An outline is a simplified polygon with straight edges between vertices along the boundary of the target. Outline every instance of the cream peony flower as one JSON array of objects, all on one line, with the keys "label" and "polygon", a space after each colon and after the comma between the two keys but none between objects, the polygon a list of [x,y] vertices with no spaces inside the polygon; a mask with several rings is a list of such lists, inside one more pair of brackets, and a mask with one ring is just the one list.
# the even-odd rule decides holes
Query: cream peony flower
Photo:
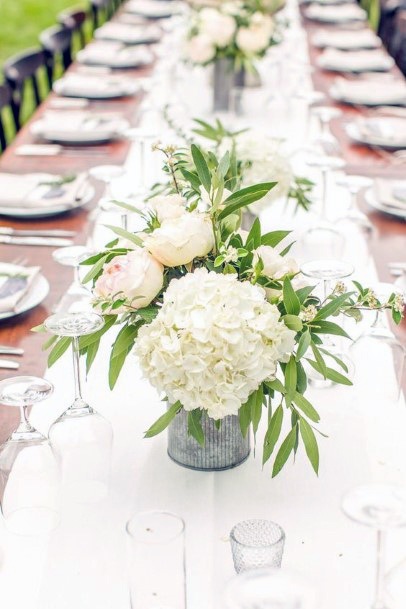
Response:
[{"label": "cream peony flower", "polygon": [[163,221],[160,227],[154,230],[151,234],[147,234],[144,239],[144,245],[153,256],[160,262],[166,266],[171,267],[187,264],[197,257],[205,256],[214,248],[214,235],[210,217],[204,213],[193,212],[193,213],[186,212],[178,218]]},{"label": "cream peony flower", "polygon": [[[264,266],[261,274],[270,279],[281,280],[287,275],[296,275],[300,269],[295,259],[287,256],[283,257],[271,246],[262,245],[254,251],[254,265],[260,257]],[[265,288],[266,294],[268,299],[277,298],[281,297],[281,291],[273,288]]]},{"label": "cream peony flower", "polygon": [[205,35],[218,47],[223,48],[231,43],[236,29],[236,21],[232,16],[225,14],[213,8],[204,8],[199,12],[200,32]]},{"label": "cream peony flower", "polygon": [[198,34],[190,39],[186,44],[186,54],[189,59],[193,62],[199,64],[205,64],[209,62],[214,59],[216,53],[216,49],[214,43],[213,45],[212,39],[205,34]]},{"label": "cream peony flower", "polygon": [[259,53],[268,48],[270,37],[264,29],[251,26],[247,27],[241,27],[238,31],[236,37],[236,42],[241,51],[249,55],[253,55]]},{"label": "cream peony flower", "polygon": [[[94,295],[101,299],[113,302],[119,299],[125,298],[131,307],[137,309],[147,306],[159,292],[163,285],[163,266],[143,248],[138,248],[124,255],[115,257],[112,261],[104,265],[102,273],[95,283]],[[128,311],[128,307],[121,307],[113,312],[122,313]]]},{"label": "cream peony flower", "polygon": [[170,403],[180,402],[187,411],[199,408],[206,411],[209,416],[217,420],[229,415],[236,415],[249,396],[265,380],[274,378],[278,362],[287,362],[295,344],[295,332],[287,328],[281,320],[277,307],[267,302],[263,288],[246,282],[240,282],[235,275],[223,275],[201,268],[178,279],[172,280],[164,296],[163,305],[154,321],[140,328],[136,348],[142,370],[153,386],[167,395]]},{"label": "cream peony flower", "polygon": [[185,213],[186,200],[179,195],[175,194],[171,195],[160,195],[154,197],[148,201],[148,208],[155,214],[160,222],[170,219],[178,218]]}]

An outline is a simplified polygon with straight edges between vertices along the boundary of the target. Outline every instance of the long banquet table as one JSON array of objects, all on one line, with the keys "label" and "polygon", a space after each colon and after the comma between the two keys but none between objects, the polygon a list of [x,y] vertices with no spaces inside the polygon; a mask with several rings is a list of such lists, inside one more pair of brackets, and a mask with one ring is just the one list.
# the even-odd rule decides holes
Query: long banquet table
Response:
[{"label": "long banquet table", "polygon": [[[116,609],[129,607],[125,571],[124,524],[132,512],[155,508],[177,512],[186,520],[187,550],[188,609],[218,609],[223,586],[233,573],[228,535],[233,523],[251,517],[272,518],[285,528],[287,539],[284,565],[304,573],[319,589],[322,609],[344,609],[367,606],[373,591],[374,543],[373,532],[351,523],[339,512],[342,492],[361,482],[380,481],[406,484],[404,432],[406,413],[403,402],[383,406],[375,400],[374,382],[384,382],[382,367],[371,360],[371,385],[362,388],[363,393],[339,386],[325,391],[312,389],[310,395],[322,414],[322,428],[330,437],[321,443],[321,471],[317,479],[301,454],[273,481],[268,468],[262,472],[259,455],[234,470],[217,473],[192,472],[178,467],[166,457],[165,436],[143,441],[143,432],[162,411],[162,404],[152,388],[141,378],[133,361],[128,361],[113,395],[106,386],[108,338],[101,350],[101,357],[87,381],[86,395],[90,403],[111,421],[115,435],[110,498],[94,507],[66,502],[62,507],[62,523],[49,538],[16,538],[0,526],[0,602],[12,609]],[[25,348],[19,373],[45,375],[55,384],[55,396],[33,411],[33,421],[45,434],[51,423],[68,405],[71,385],[66,378],[68,355],[46,372],[46,354],[41,351],[42,337],[29,331],[49,315],[71,282],[71,272],[52,261],[49,248],[18,248],[2,245],[0,258],[8,262],[21,255],[42,267],[52,289],[42,305],[18,318],[0,323],[0,342]],[[16,156],[17,146],[34,141],[27,124],[0,160],[0,170],[18,173],[46,170],[52,173],[75,171],[97,165],[126,163],[132,148],[127,141],[108,144],[92,158],[90,154],[43,158]],[[371,211],[361,202],[376,230],[370,245],[379,279],[391,281],[386,262],[405,259],[406,223]],[[334,121],[333,130],[339,139],[350,173],[404,178],[406,165],[392,164],[374,151],[350,143],[343,129],[344,122],[358,110],[340,104],[343,115]],[[13,221],[2,218],[2,225],[18,228],[63,228],[77,230],[76,243],[84,243],[88,233],[90,207],[46,221]],[[138,97],[109,102],[97,102],[97,108],[122,112],[136,124]],[[406,555],[406,533],[401,531],[390,537],[390,563]],[[316,67],[312,77],[315,88],[327,92],[333,75]],[[0,409],[0,436],[4,439],[15,424],[8,410]],[[54,94],[50,95],[32,120],[45,111]],[[309,44],[309,59],[314,64],[318,52]],[[125,71],[135,78],[146,75],[144,71]],[[395,332],[405,341],[405,324]],[[316,26],[302,20],[306,33]],[[0,369],[0,379],[10,375]],[[93,204],[101,194],[99,187]]]}]

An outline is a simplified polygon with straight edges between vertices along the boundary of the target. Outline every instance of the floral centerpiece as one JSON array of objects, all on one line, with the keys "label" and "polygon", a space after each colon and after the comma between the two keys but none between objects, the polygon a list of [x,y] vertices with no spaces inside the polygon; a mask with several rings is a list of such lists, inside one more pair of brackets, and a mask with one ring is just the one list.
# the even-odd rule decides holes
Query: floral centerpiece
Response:
[{"label": "floral centerpiece", "polygon": [[214,92],[214,110],[227,110],[229,103],[230,91],[233,86],[244,86],[246,72],[255,73],[255,62],[264,56],[269,47],[279,42],[280,36],[278,27],[272,16],[255,4],[234,2],[228,2],[213,6],[205,6],[193,11],[185,48],[186,59],[194,64],[205,66],[214,64],[213,88]]},{"label": "floral centerpiece", "polygon": [[[357,318],[364,307],[391,307],[395,321],[400,321],[402,304],[394,293],[386,304],[378,302],[369,290],[356,283],[349,292],[341,285],[321,301],[313,286],[297,284],[299,266],[289,255],[290,244],[282,245],[290,233],[286,231],[261,232],[260,221],[256,219],[249,233],[240,231],[241,209],[264,198],[275,186],[275,182],[260,183],[225,194],[225,178],[230,167],[230,156],[227,151],[220,159],[192,144],[190,155],[194,163],[185,167],[184,156],[172,147],[160,148],[166,158],[164,168],[173,192],[150,199],[145,209],[139,210],[125,204],[119,204],[142,215],[146,229],[136,234],[112,226],[118,238],[83,263],[91,268],[84,280],[93,282],[94,306],[105,316],[105,326],[95,334],[81,338],[80,349],[90,367],[96,356],[101,336],[116,324],[120,328],[111,349],[109,380],[112,389],[127,357],[136,355],[144,375],[166,400],[165,413],[145,432],[147,437],[154,436],[182,419],[194,450],[213,449],[213,443],[231,421],[236,421],[241,442],[249,437],[249,427],[256,435],[262,416],[266,417],[266,432],[263,447],[263,464],[274,455],[272,475],[278,474],[290,456],[298,451],[301,441],[314,470],[318,472],[319,456],[317,439],[319,414],[306,397],[307,368],[314,368],[323,377],[350,386],[345,365],[322,344],[325,334],[348,336],[337,321],[339,312]],[[53,362],[69,344],[69,339],[53,342],[49,360]]]}]

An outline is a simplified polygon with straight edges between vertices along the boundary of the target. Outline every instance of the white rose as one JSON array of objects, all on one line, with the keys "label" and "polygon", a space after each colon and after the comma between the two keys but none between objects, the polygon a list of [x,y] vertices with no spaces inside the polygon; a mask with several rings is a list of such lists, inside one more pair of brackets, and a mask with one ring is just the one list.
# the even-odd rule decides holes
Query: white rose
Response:
[{"label": "white rose", "polygon": [[295,259],[290,257],[280,255],[272,246],[262,245],[256,249],[254,253],[254,259],[260,258],[264,264],[262,274],[271,279],[279,280],[287,275],[294,275],[299,272],[299,268]]},{"label": "white rose", "polygon": [[255,54],[261,52],[269,46],[269,36],[266,31],[261,28],[252,27],[246,28],[243,27],[239,29],[236,38],[236,42],[239,48],[244,52],[248,54]]},{"label": "white rose", "polygon": [[216,51],[215,46],[212,41],[208,36],[204,34],[199,35],[195,36],[188,41],[186,47],[186,53],[188,57],[192,62],[200,64],[205,64],[211,61],[215,57]]},{"label": "white rose", "polygon": [[192,213],[186,212],[179,218],[164,221],[161,226],[145,237],[144,244],[150,253],[165,266],[172,267],[187,264],[197,257],[202,257],[208,254],[214,248],[214,236],[211,221],[208,215],[201,213]]},{"label": "white rose", "polygon": [[218,47],[223,48],[231,43],[236,29],[236,24],[235,20],[232,16],[223,14],[220,12],[212,8],[204,8],[200,14],[201,32],[209,38]]},{"label": "white rose", "polygon": [[160,222],[166,220],[180,217],[185,211],[186,200],[179,195],[175,194],[171,195],[162,195],[154,197],[148,201],[148,206],[155,214]]},{"label": "white rose", "polygon": [[[94,294],[100,299],[113,301],[125,298],[131,307],[137,309],[147,306],[159,292],[163,285],[163,266],[143,248],[138,248],[124,255],[116,257],[108,263],[104,265],[102,274],[95,283]],[[120,313],[129,310],[123,306],[113,312]]]}]

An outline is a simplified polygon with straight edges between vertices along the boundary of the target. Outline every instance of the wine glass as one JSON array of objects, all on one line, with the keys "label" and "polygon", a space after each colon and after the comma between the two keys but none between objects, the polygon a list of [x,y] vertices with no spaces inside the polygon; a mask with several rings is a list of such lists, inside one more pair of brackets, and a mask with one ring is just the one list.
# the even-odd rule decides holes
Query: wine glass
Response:
[{"label": "wine glass", "polygon": [[101,165],[90,168],[89,173],[93,178],[102,182],[105,184],[105,191],[103,196],[99,201],[97,206],[92,213],[92,220],[95,225],[97,222],[101,211],[111,211],[115,212],[120,211],[120,217],[122,226],[125,230],[127,227],[127,212],[114,204],[114,195],[112,191],[112,184],[114,180],[124,175],[125,171],[125,167],[114,165]]},{"label": "wine glass", "polygon": [[[302,265],[301,272],[305,276],[322,282],[322,302],[324,302],[334,289],[333,283],[348,277],[352,275],[354,271],[353,265],[348,262],[334,259],[317,259],[309,262]],[[348,356],[334,341],[330,334],[326,334],[323,339],[323,346],[336,357],[343,361],[348,370],[347,374],[352,374],[353,370],[353,365],[351,360]],[[309,382],[318,388],[325,388],[333,386],[334,382],[328,379],[324,379],[321,374],[309,366],[308,373]],[[329,358],[327,354],[329,366],[342,373],[343,371],[333,358]]]},{"label": "wine glass", "polygon": [[32,426],[28,418],[28,408],[48,398],[53,392],[52,384],[41,378],[29,376],[19,376],[0,381],[0,403],[6,406],[20,408],[20,422],[17,428],[0,448],[0,506],[7,526],[12,532],[25,535],[34,535],[46,533],[52,530],[59,522],[58,509],[59,471],[57,462],[47,438]]},{"label": "wine glass", "polygon": [[71,284],[58,305],[58,308],[68,310],[73,303],[77,302],[86,306],[90,306],[90,292],[82,283],[80,279],[80,263],[91,255],[90,250],[83,245],[73,245],[66,247],[61,247],[52,252],[52,258],[57,262],[63,266],[68,266],[73,268],[73,283]]},{"label": "wine glass", "polygon": [[149,193],[150,187],[149,180],[147,180],[147,168],[151,169],[151,160],[147,161],[147,152],[151,147],[153,142],[157,139],[157,132],[147,127],[130,128],[126,133],[126,137],[135,144],[137,153],[137,165],[138,169],[137,174],[137,184],[132,196],[137,200],[143,200]]},{"label": "wine glass", "polygon": [[373,230],[373,226],[366,215],[359,210],[357,203],[358,193],[364,188],[366,188],[372,185],[372,180],[366,176],[354,175],[346,175],[337,180],[337,185],[348,188],[351,196],[349,209],[345,215],[339,221],[349,222],[355,225],[365,238],[369,238]]},{"label": "wine glass", "polygon": [[386,599],[385,588],[385,562],[386,540],[388,531],[406,525],[406,488],[383,484],[373,484],[357,487],[344,496],[342,503],[342,509],[346,516],[356,522],[375,529],[377,533],[377,563],[375,589],[375,597],[371,609],[389,609]]},{"label": "wine glass", "polygon": [[346,164],[341,158],[335,157],[331,157],[321,154],[316,151],[307,154],[306,163],[310,166],[319,169],[321,176],[321,208],[319,213],[319,217],[315,224],[305,231],[299,240],[299,245],[301,252],[302,259],[307,260],[311,260],[316,257],[333,258],[340,258],[344,249],[345,243],[344,235],[328,220],[327,215],[328,187],[328,172],[342,168]]},{"label": "wine glass", "polygon": [[312,114],[320,121],[321,133],[314,143],[321,146],[322,149],[326,154],[334,156],[340,153],[341,149],[338,140],[330,131],[329,124],[332,119],[341,116],[342,112],[337,108],[326,106],[316,106],[311,109]]},{"label": "wine glass", "polygon": [[[354,383],[361,393],[366,383],[370,384],[374,367],[379,371],[380,381],[374,384],[374,398],[377,402],[383,401],[397,402],[400,395],[405,364],[406,350],[396,338],[389,326],[386,319],[385,310],[376,310],[374,320],[371,326],[364,331],[350,347],[350,354],[355,366]],[[396,289],[393,284],[380,283],[372,287],[374,293],[380,302],[385,302]]]},{"label": "wine glass", "polygon": [[80,368],[79,337],[91,334],[101,329],[104,324],[103,317],[93,312],[79,312],[77,313],[58,313],[47,318],[44,323],[47,330],[51,333],[60,337],[68,337],[72,339],[73,364],[75,395],[73,403],[51,426],[49,433],[50,441],[61,463],[62,469],[62,487],[67,496],[80,501],[87,502],[97,501],[107,494],[109,482],[112,439],[113,435],[111,425],[107,420],[98,413],[82,398],[82,382]]},{"label": "wine glass", "polygon": [[281,569],[269,568],[250,570],[238,575],[230,581],[225,590],[223,608],[228,609],[313,609],[316,605],[316,594],[314,588],[300,575]]}]

